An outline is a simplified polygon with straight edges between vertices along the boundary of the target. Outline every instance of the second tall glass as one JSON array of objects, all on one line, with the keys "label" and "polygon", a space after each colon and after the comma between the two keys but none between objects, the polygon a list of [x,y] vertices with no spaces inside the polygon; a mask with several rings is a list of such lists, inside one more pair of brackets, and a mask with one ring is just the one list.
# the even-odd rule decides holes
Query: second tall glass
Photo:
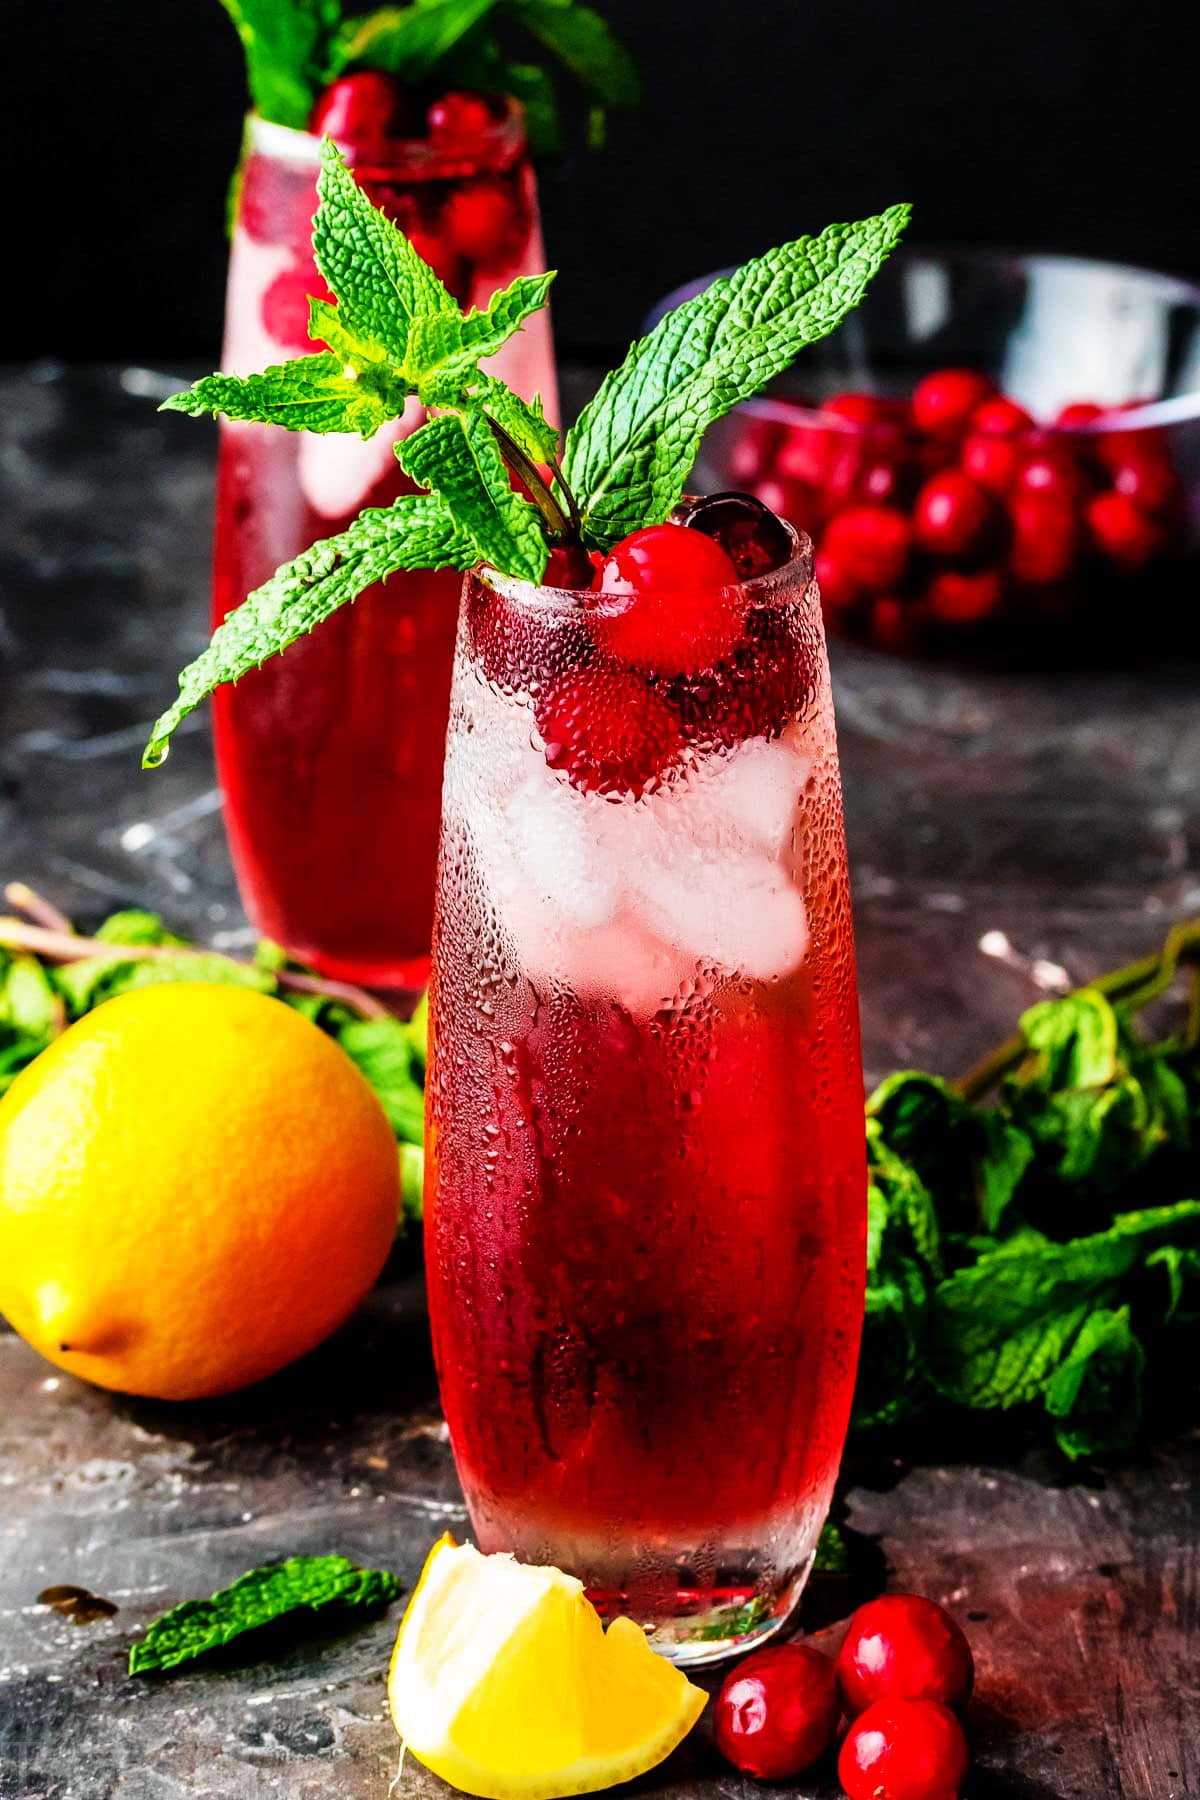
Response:
[{"label": "second tall glass", "polygon": [[[399,574],[372,588],[275,661],[215,695],[216,748],[228,833],[245,904],[260,931],[330,975],[379,987],[411,989],[424,985],[428,967],[444,744],[460,575],[444,572]],[[349,155],[369,196],[397,222],[463,306],[485,306],[496,288],[544,266],[535,184],[519,110],[512,106],[470,141],[394,140]],[[412,405],[404,420],[368,440],[283,433],[263,425],[221,424],[212,622],[218,623],[283,562],[347,527],[363,506],[387,505],[410,488],[396,461],[392,445],[424,416]],[[308,295],[324,295],[310,244],[319,148],[317,138],[251,117],[230,269],[223,368],[243,375],[317,348],[307,337]],[[552,418],[557,414],[549,318],[543,311],[488,365],[527,398],[539,391]]]},{"label": "second tall glass", "polygon": [[828,1505],[847,1426],[863,1307],[866,1180],[853,946],[830,685],[809,545],[796,542],[789,566],[701,600],[706,621],[724,604],[735,650],[701,678],[663,676],[612,655],[605,617],[629,601],[533,587],[482,572],[465,584],[447,754],[428,1091],[427,1269],[436,1356],[452,1444],[481,1549],[559,1565],[582,1578],[602,1610],[630,1614],[678,1661],[706,1661],[779,1629],[805,1580]]}]

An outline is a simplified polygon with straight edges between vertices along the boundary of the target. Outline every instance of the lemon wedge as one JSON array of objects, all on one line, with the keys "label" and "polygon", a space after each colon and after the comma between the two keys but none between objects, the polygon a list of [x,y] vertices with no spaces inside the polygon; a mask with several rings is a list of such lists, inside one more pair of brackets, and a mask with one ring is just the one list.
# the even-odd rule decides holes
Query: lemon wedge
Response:
[{"label": "lemon wedge", "polygon": [[616,1619],[606,1633],[580,1582],[553,1568],[520,1565],[510,1555],[483,1555],[445,1535],[432,1548],[400,1628],[387,1685],[393,1720],[409,1754],[457,1788],[485,1800],[546,1800],[603,1789],[641,1774],[660,1763],[696,1723],[708,1696],[650,1649],[641,1630],[628,1619]]}]

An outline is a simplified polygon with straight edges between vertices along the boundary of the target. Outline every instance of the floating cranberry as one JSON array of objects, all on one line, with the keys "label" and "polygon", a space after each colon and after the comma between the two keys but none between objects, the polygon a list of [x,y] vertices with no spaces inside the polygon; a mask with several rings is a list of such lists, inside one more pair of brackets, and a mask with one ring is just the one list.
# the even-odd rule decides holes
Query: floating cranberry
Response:
[{"label": "floating cranberry", "polygon": [[260,315],[263,328],[271,339],[282,348],[299,352],[310,352],[316,347],[308,334],[310,311],[310,297],[331,299],[328,290],[319,274],[312,269],[290,268],[280,272],[264,291],[260,306]]},{"label": "floating cranberry", "polygon": [[593,584],[594,593],[627,599],[625,606],[598,609],[595,619],[596,639],[609,654],[637,668],[668,676],[694,673],[728,657],[743,635],[748,607],[732,560],[712,537],[677,524],[668,523],[638,529],[609,552]]},{"label": "floating cranberry", "polygon": [[1074,430],[1091,425],[1104,416],[1106,409],[1095,403],[1089,402],[1073,402],[1060,407],[1054,422],[1058,428]]},{"label": "floating cranberry", "polygon": [[376,70],[362,70],[336,79],[319,97],[310,116],[310,129],[314,134],[327,135],[342,143],[369,144],[412,134],[413,112],[408,92],[395,76]]},{"label": "floating cranberry", "polygon": [[1012,532],[1009,560],[1012,572],[1017,581],[1036,585],[1057,582],[1070,573],[1079,557],[1082,539],[1079,517],[1073,501],[1058,492],[1024,492],[1014,497],[1010,509]]},{"label": "floating cranberry", "polygon": [[957,1800],[968,1769],[969,1756],[965,1737],[956,1716],[945,1706],[933,1700],[888,1699],[876,1701],[854,1721],[842,1745],[838,1761],[838,1777],[849,1800]]},{"label": "floating cranberry", "polygon": [[852,1618],[835,1666],[848,1711],[853,1715],[884,1698],[935,1700],[956,1708],[966,1702],[973,1686],[973,1661],[967,1639],[949,1613],[930,1599],[910,1594],[885,1594],[859,1608]]},{"label": "floating cranberry", "polygon": [[717,1695],[714,1712],[714,1735],[717,1748],[737,1768],[762,1780],[785,1780],[808,1770],[832,1743],[841,1708],[832,1662],[813,1647],[788,1643],[758,1651],[727,1675]]},{"label": "floating cranberry", "polygon": [[442,95],[429,106],[426,116],[428,130],[433,140],[462,142],[476,140],[494,128],[498,118],[494,105],[485,94],[469,90],[453,90]]},{"label": "floating cranberry", "polygon": [[898,508],[864,505],[847,508],[829,521],[822,540],[822,551],[840,565],[845,574],[860,590],[878,593],[888,590],[899,582],[904,574],[912,542],[912,529],[907,515]]},{"label": "floating cranberry", "polygon": [[961,464],[964,472],[993,495],[1003,495],[1010,489],[1017,477],[1021,464],[1021,448],[1016,439],[1004,437],[973,434],[966,439],[962,449]]},{"label": "floating cranberry", "polygon": [[997,505],[988,492],[969,476],[959,470],[948,470],[926,481],[917,498],[913,516],[913,532],[920,545],[932,554],[951,560],[970,558],[987,551],[996,533],[999,517]]},{"label": "floating cranberry", "polygon": [[776,738],[809,704],[818,682],[812,643],[794,606],[770,602],[751,610],[744,639],[732,656],[699,675],[679,677],[668,687],[669,698],[680,714],[689,740],[728,748],[751,737]]},{"label": "floating cranberry", "polygon": [[1009,437],[1023,434],[1034,427],[1034,422],[1030,414],[1013,401],[1003,396],[995,396],[982,402],[975,410],[970,421],[970,429],[973,434],[988,436]]},{"label": "floating cranberry", "polygon": [[924,592],[924,603],[929,615],[939,623],[948,626],[968,626],[976,624],[997,610],[1004,595],[1003,575],[998,569],[993,568],[970,573],[945,569],[932,578]]},{"label": "floating cranberry", "polygon": [[783,566],[793,556],[794,540],[779,517],[753,496],[736,492],[726,492],[686,503],[676,509],[675,521],[715,540],[730,559],[740,580],[747,580]]},{"label": "floating cranberry", "polygon": [[1138,572],[1166,552],[1170,546],[1170,536],[1163,526],[1144,511],[1125,493],[1111,491],[1095,496],[1089,503],[1086,512],[1087,527],[1093,543],[1103,556],[1127,573]]},{"label": "floating cranberry", "polygon": [[457,187],[449,196],[443,214],[444,229],[454,249],[471,263],[490,268],[502,266],[518,257],[524,248],[528,230],[528,223],[518,196],[511,184],[497,178],[482,178]]},{"label": "floating cranberry", "polygon": [[953,440],[962,436],[977,408],[994,394],[993,384],[983,375],[967,369],[947,368],[928,375],[917,385],[912,398],[913,419],[919,430],[936,439]]},{"label": "floating cranberry", "polygon": [[683,733],[676,711],[632,672],[598,666],[571,669],[549,685],[537,698],[534,715],[548,765],[566,774],[572,785],[582,791],[636,796],[655,786],[683,747]]}]

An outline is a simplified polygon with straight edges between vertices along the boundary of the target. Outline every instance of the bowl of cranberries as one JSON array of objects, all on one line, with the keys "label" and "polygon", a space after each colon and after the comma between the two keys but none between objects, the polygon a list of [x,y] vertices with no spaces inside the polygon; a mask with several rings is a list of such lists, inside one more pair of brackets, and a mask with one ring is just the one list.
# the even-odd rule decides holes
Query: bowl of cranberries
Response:
[{"label": "bowl of cranberries", "polygon": [[768,395],[738,408],[708,434],[695,486],[749,491],[812,537],[826,623],[839,634],[890,651],[960,654],[1016,662],[1093,660],[1147,641],[1157,620],[1175,648],[1186,634],[1200,538],[1200,288],[1146,271],[1066,257],[908,251],[886,264],[848,329],[812,346]]}]

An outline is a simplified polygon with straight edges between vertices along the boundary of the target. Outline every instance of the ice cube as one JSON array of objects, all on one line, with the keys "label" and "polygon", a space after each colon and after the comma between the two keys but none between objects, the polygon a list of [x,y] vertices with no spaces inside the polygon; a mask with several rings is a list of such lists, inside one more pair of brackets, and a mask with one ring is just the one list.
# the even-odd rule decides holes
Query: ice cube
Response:
[{"label": "ice cube", "polygon": [[710,765],[710,772],[696,785],[694,799],[683,789],[679,823],[697,841],[757,847],[776,857],[785,852],[795,827],[799,802],[810,771],[810,760],[797,745],[783,738],[773,741],[757,738],[744,741],[727,757]]},{"label": "ice cube", "polygon": [[779,861],[761,853],[694,852],[687,859],[645,860],[636,876],[637,915],[658,936],[706,965],[717,965],[726,972],[760,980],[778,978],[801,966],[808,946],[808,922],[802,896]]},{"label": "ice cube", "polygon": [[618,892],[605,830],[614,809],[597,797],[578,792],[565,781],[554,778],[539,755],[540,769],[534,769],[511,796],[504,810],[504,826],[532,900],[544,911],[546,931],[590,929],[609,922],[617,906]]},{"label": "ice cube", "polygon": [[384,424],[369,440],[346,434],[315,435],[307,432],[301,435],[298,463],[300,485],[308,505],[321,517],[330,520],[348,518],[359,511],[378,484],[398,472],[393,446],[418,428],[426,416],[420,402],[410,396],[401,419]]}]

